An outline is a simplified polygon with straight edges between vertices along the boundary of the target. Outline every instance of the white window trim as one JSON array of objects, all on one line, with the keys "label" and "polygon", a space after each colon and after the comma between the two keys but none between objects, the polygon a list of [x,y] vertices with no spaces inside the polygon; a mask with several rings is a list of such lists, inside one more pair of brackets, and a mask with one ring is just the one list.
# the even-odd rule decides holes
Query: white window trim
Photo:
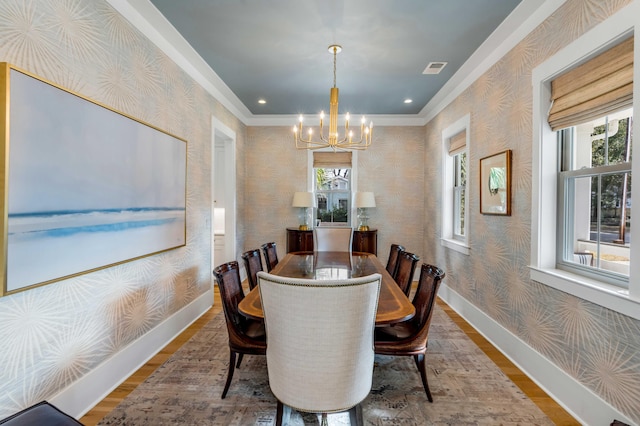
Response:
[{"label": "white window trim", "polygon": [[[352,228],[357,228],[357,210],[354,206],[355,202],[355,194],[358,190],[358,151],[353,149],[351,160],[351,207],[350,222],[349,226]],[[312,150],[307,150],[307,191],[310,192],[315,193],[314,185],[315,181],[313,162],[313,152],[333,152],[332,148],[322,148],[324,149]],[[312,226],[315,227],[315,222]]]},{"label": "white window trim", "polygon": [[[470,114],[467,114],[446,128],[442,132],[442,163],[443,167],[442,196],[442,228],[441,245],[466,255],[470,255],[469,238],[469,211],[468,207],[470,166],[469,156],[470,130]],[[465,130],[466,136],[466,141],[465,150],[467,154],[467,177],[465,203],[465,219],[464,240],[455,239],[453,234],[453,170],[454,164],[453,157],[448,153],[449,141],[451,137],[461,132]]]},{"label": "white window trim", "polygon": [[[530,275],[531,279],[631,317],[640,321],[640,223],[640,216],[636,219],[637,225],[630,230],[632,243],[628,290],[564,271],[556,268],[557,193],[557,157],[558,153],[556,133],[552,131],[547,121],[547,117],[550,106],[550,81],[563,72],[597,55],[628,35],[640,26],[640,1],[635,1],[570,44],[533,70],[532,74],[533,102],[532,182],[531,255]],[[640,154],[632,159],[632,168],[637,172],[632,174],[632,198],[640,199]],[[636,41],[634,48],[634,82],[640,82],[640,42]],[[640,123],[640,84],[634,84],[634,123]]]}]

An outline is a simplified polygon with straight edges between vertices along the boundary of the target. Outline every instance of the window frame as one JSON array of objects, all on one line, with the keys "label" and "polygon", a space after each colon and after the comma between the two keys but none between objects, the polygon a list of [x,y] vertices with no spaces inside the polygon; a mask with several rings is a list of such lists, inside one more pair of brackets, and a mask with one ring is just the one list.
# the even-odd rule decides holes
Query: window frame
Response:
[{"label": "window frame", "polygon": [[570,183],[571,179],[602,176],[627,172],[631,172],[630,164],[626,162],[612,165],[599,166],[587,169],[581,169],[559,172],[558,177],[558,219],[559,229],[558,234],[565,236],[562,238],[558,238],[556,257],[557,268],[605,282],[609,283],[617,287],[626,289],[629,285],[627,277],[616,273],[590,268],[574,263],[566,261],[565,258],[569,252],[569,245],[573,245],[573,230],[571,226],[567,226],[569,220],[568,216],[573,217],[573,205],[571,201],[573,193]]},{"label": "window frame", "polygon": [[[557,268],[557,234],[561,229],[558,223],[558,166],[559,150],[556,133],[552,131],[547,121],[551,95],[550,82],[560,74],[592,58],[615,45],[635,32],[640,14],[640,2],[633,2],[577,39],[532,70],[533,104],[531,247],[530,279],[634,318],[640,320],[640,259],[640,249],[631,247],[630,256],[629,289],[624,289],[594,278]],[[632,196],[640,198],[640,157],[632,158],[632,168],[638,172],[632,175]],[[634,81],[640,82],[640,41],[634,44]],[[634,84],[634,122],[638,123],[640,99],[640,84]],[[631,241],[640,241],[640,220],[638,226],[630,228]]]},{"label": "window frame", "polygon": [[[469,183],[471,163],[469,154],[470,134],[470,114],[466,114],[455,122],[442,131],[442,192],[442,226],[441,245],[466,255],[470,255],[469,236]],[[460,154],[465,152],[467,162],[464,211],[464,236],[455,235],[456,223],[454,219],[456,198],[454,194],[455,190],[455,159],[454,155]],[[463,131],[465,132],[466,142],[464,148],[456,151],[453,155],[449,153],[449,146],[451,138]]]},{"label": "window frame", "polygon": [[[354,200],[355,194],[358,190],[357,184],[358,180],[358,153],[356,149],[351,152],[350,194],[350,207],[348,215],[348,222],[342,224],[340,223],[332,223],[331,226],[349,227],[354,228],[354,220],[357,216],[357,210],[354,206]],[[313,152],[335,152],[329,148],[322,148],[324,149],[311,150],[307,150],[307,191],[313,193],[316,198],[314,161]],[[317,214],[317,208],[314,207],[312,217],[312,228],[316,228]]]}]

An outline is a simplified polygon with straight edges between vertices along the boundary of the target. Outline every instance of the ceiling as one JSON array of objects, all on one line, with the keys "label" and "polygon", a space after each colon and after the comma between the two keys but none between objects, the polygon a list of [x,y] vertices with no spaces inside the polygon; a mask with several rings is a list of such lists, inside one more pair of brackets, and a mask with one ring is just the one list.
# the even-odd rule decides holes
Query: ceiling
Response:
[{"label": "ceiling", "polygon": [[[329,109],[329,90],[333,84],[333,55],[327,51],[329,45],[340,44],[343,51],[337,55],[336,84],[340,91],[340,113],[384,115],[419,115],[434,97],[456,74],[470,58],[477,57],[477,51],[502,23],[501,29],[519,13],[519,20],[525,19],[543,1],[537,0],[205,0],[122,0],[139,14],[138,27],[148,34],[156,32],[175,50],[194,63],[219,91],[221,96],[229,98],[245,116],[254,117],[265,115],[315,114]],[[448,62],[439,74],[428,75],[422,74],[429,62]],[[257,103],[264,98],[265,104]]]}]

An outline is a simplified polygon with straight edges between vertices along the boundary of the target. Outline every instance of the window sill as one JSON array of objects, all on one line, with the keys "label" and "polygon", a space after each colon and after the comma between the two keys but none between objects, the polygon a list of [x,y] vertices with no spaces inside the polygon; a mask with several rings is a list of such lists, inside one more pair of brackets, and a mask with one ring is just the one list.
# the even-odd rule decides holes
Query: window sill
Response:
[{"label": "window sill", "polygon": [[448,248],[468,256],[470,253],[470,247],[464,243],[460,241],[446,238],[441,238],[441,245]]},{"label": "window sill", "polygon": [[629,291],[624,289],[564,271],[556,269],[544,269],[531,267],[530,272],[530,276],[531,280],[544,284],[556,289],[573,295],[580,298],[628,316],[640,321],[640,300],[632,299],[629,295]]}]

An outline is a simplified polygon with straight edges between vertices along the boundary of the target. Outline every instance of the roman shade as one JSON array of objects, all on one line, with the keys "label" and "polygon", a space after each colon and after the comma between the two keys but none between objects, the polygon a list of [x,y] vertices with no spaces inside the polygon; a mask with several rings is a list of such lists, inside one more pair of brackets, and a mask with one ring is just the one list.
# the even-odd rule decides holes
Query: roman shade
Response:
[{"label": "roman shade", "polygon": [[448,152],[451,156],[458,151],[462,150],[466,145],[466,130],[464,130],[452,136],[449,140],[449,145]]},{"label": "roman shade", "polygon": [[633,103],[633,49],[634,37],[631,37],[585,63],[555,78],[551,83],[551,91],[552,105],[548,120],[551,127],[554,131],[593,120],[619,110],[631,107]]},{"label": "roman shade", "polygon": [[313,168],[324,168],[337,169],[352,168],[352,152],[313,152]]}]

